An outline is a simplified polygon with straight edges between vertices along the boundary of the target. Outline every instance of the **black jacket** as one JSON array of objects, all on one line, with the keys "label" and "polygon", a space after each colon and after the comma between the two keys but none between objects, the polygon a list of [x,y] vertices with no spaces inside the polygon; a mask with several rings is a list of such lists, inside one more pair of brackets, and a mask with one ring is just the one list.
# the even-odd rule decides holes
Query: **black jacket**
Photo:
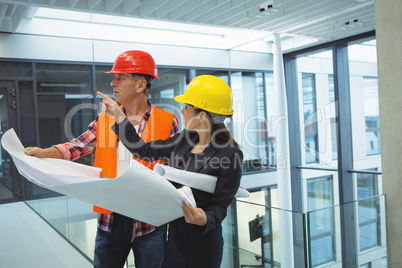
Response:
[{"label": "black jacket", "polygon": [[232,142],[227,142],[216,137],[202,153],[196,155],[197,161],[189,161],[190,151],[197,141],[199,137],[197,131],[189,131],[185,130],[165,140],[159,140],[148,143],[146,143],[139,137],[134,128],[127,120],[118,125],[114,125],[113,129],[122,142],[135,157],[149,161],[164,159],[168,159],[168,165],[176,168],[199,173],[212,175],[217,177],[217,182],[214,194],[195,189],[192,189],[195,200],[198,207],[204,210],[207,216],[207,225],[202,227],[185,223],[184,217],[176,220],[170,223],[169,236],[169,241],[173,240],[179,251],[182,251],[187,254],[212,252],[222,249],[223,245],[222,230],[221,223],[226,216],[227,212],[227,208],[231,203],[240,185],[242,170],[243,155],[240,149],[235,146]]}]

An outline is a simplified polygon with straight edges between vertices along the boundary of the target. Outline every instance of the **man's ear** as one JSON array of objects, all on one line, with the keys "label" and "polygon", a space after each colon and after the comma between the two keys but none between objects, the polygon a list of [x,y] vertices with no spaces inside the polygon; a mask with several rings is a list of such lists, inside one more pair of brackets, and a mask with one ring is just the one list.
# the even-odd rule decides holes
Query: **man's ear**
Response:
[{"label": "man's ear", "polygon": [[146,80],[144,79],[146,78],[141,77],[140,79],[139,77],[137,92],[139,93],[145,91],[147,84]]}]

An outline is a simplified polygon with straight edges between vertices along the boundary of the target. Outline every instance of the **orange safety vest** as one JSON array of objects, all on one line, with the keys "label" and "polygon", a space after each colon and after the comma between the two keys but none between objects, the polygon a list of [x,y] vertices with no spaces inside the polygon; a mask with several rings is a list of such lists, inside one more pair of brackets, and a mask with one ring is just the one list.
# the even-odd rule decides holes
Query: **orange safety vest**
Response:
[{"label": "orange safety vest", "polygon": [[[117,136],[111,129],[115,122],[115,120],[103,113],[100,113],[98,119],[97,123],[96,142],[96,147],[94,165],[96,167],[103,168],[100,175],[109,178],[115,178],[117,175]],[[150,117],[141,136],[144,141],[148,142],[160,139],[164,140],[170,137],[171,133],[173,119],[174,115],[156,107],[153,107]],[[158,161],[150,162],[141,160],[134,157],[133,158],[152,170],[155,164],[163,162],[164,161]],[[94,205],[92,211],[105,214],[110,214],[113,212]]]}]

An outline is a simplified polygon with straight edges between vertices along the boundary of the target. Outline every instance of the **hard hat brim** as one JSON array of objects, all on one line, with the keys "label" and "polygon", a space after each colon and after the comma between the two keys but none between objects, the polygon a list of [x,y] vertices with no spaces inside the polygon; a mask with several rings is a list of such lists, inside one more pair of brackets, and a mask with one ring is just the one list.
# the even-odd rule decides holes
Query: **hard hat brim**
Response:
[{"label": "hard hat brim", "polygon": [[174,100],[180,103],[186,103],[186,101],[184,97],[184,95],[179,95],[175,97],[174,96]]},{"label": "hard hat brim", "polygon": [[[111,71],[107,72],[104,73],[108,74],[127,74],[127,72],[119,71]],[[157,75],[153,74],[154,75],[149,74],[145,74],[148,75],[152,76],[154,80],[158,80],[160,78]],[[141,73],[131,73],[134,74],[143,74]],[[131,74],[130,72],[129,74]]]},{"label": "hard hat brim", "polygon": [[[192,102],[184,97],[184,95],[179,95],[175,97],[174,96],[174,100],[180,103],[183,103],[192,105],[197,108],[199,108],[197,104]],[[203,109],[203,110],[214,113],[221,114],[219,115],[231,116],[234,112],[233,110],[229,112],[218,112],[212,111],[208,109]],[[200,109],[202,109],[201,107]]]}]

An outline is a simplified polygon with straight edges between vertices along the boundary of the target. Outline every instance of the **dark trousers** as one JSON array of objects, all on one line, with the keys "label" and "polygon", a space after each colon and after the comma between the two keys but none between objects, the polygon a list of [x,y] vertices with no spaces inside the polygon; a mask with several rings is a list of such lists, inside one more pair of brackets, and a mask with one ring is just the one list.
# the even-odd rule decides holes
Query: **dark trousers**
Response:
[{"label": "dark trousers", "polygon": [[223,255],[223,249],[218,249],[211,253],[204,253],[206,254],[201,253],[187,254],[179,250],[174,242],[168,241],[165,247],[165,255],[163,263],[162,268],[220,268]]},{"label": "dark trousers", "polygon": [[218,253],[212,253],[214,254],[208,253],[210,254],[186,254],[179,258],[167,255],[163,263],[162,268],[220,268],[221,263],[222,259],[222,254]]},{"label": "dark trousers", "polygon": [[111,233],[98,229],[97,232],[95,244],[94,268],[118,268],[123,267],[130,251],[132,248],[134,255],[136,268],[160,268],[163,260],[164,253],[165,233],[163,227],[157,227],[152,233],[137,237],[131,242],[133,227],[133,220],[120,214],[114,213],[114,219]]}]

